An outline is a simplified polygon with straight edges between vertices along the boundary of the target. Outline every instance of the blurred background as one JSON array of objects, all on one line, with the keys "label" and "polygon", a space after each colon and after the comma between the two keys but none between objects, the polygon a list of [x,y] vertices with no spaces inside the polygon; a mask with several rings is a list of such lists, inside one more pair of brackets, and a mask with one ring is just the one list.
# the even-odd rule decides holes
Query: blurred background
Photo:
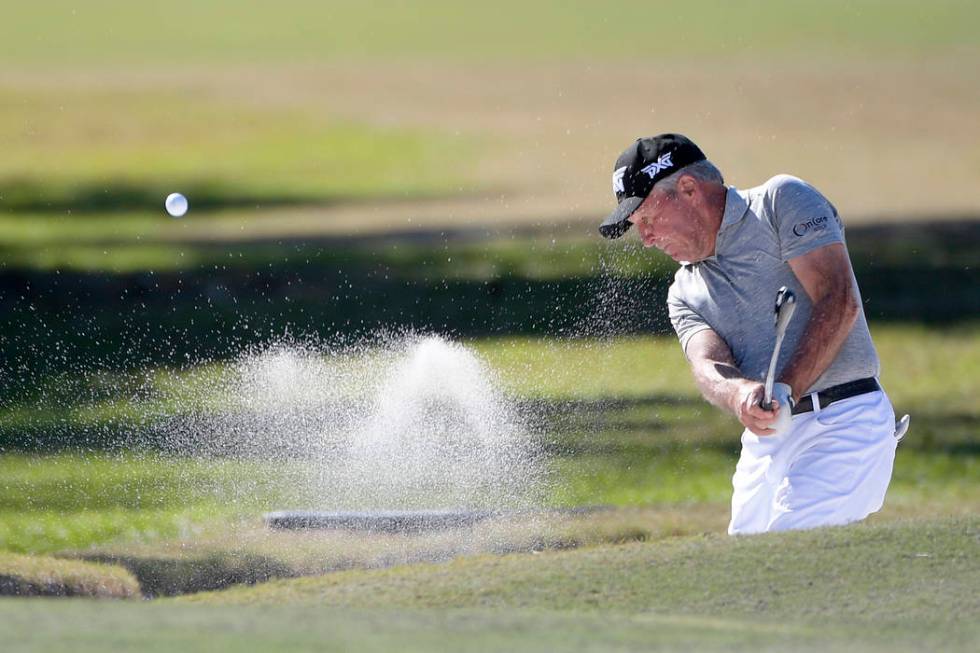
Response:
[{"label": "blurred background", "polygon": [[[135,2],[50,0],[6,5],[0,27],[0,442],[7,481],[0,541],[11,550],[54,550],[147,533],[173,533],[190,495],[166,487],[150,499],[108,472],[71,476],[79,457],[124,447],[146,422],[145,401],[182,411],[173,378],[277,342],[353,342],[384,332],[434,332],[471,344],[499,371],[507,389],[522,400],[544,402],[563,418],[545,425],[569,484],[556,502],[675,506],[699,501],[711,507],[710,527],[722,524],[739,429],[698,399],[662,305],[675,265],[631,238],[602,243],[595,226],[613,205],[609,174],[616,157],[635,137],[676,130],[693,138],[736,186],[750,188],[781,172],[803,177],[825,193],[840,211],[889,389],[899,411],[913,412],[913,429],[896,472],[895,513],[976,509],[980,294],[976,269],[980,240],[980,6],[968,0],[669,2],[460,2],[422,1]],[[191,210],[181,219],[166,215],[163,198],[176,191],[187,195]],[[85,498],[116,493],[97,525]],[[86,483],[96,484],[72,503],[42,502]],[[161,467],[129,467],[129,473],[168,479]],[[157,513],[142,526],[131,526],[150,501]],[[87,516],[67,525],[63,515],[84,510]],[[37,526],[42,512],[59,525]]]}]

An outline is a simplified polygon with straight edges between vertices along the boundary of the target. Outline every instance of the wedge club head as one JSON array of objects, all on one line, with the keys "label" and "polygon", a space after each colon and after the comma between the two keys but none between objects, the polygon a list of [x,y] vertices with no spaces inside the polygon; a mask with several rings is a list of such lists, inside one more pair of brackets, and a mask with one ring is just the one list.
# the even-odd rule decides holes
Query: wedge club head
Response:
[{"label": "wedge club head", "polygon": [[794,292],[783,285],[777,293],[774,310],[774,317],[776,328],[777,338],[784,334],[787,326],[796,308],[796,298]]}]

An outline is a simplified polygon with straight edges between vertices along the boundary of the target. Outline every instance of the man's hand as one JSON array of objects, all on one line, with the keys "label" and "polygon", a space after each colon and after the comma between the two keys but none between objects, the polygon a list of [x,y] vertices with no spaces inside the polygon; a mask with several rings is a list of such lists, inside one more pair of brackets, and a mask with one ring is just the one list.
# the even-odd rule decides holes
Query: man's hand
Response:
[{"label": "man's hand", "polygon": [[686,352],[698,387],[709,402],[734,414],[744,426],[757,435],[774,435],[775,431],[769,429],[776,419],[779,409],[778,403],[774,405],[772,410],[765,410],[760,406],[765,390],[764,384],[744,377],[735,365],[731,351],[727,344],[712,329],[705,329],[694,334],[687,344]]},{"label": "man's hand", "polygon": [[760,407],[764,397],[765,388],[763,384],[746,379],[740,385],[734,396],[735,400],[731,408],[741,423],[749,430],[758,436],[767,436],[777,434],[772,428],[777,418],[780,408],[780,404],[773,400],[771,411]]}]

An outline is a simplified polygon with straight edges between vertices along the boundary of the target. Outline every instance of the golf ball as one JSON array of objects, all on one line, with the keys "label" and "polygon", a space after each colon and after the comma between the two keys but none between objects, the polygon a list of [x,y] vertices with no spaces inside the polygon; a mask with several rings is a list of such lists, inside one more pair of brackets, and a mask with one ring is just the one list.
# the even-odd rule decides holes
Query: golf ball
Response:
[{"label": "golf ball", "polygon": [[168,213],[174,217],[181,217],[186,214],[189,205],[186,197],[179,193],[172,193],[165,199],[165,207]]}]

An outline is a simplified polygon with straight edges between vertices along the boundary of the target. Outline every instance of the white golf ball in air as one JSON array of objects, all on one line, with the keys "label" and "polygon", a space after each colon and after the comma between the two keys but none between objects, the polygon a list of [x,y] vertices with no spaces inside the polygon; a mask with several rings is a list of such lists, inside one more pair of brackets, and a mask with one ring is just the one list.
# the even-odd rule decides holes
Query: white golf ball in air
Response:
[{"label": "white golf ball in air", "polygon": [[186,214],[189,205],[186,197],[179,193],[172,193],[165,199],[165,206],[168,213],[174,217],[181,217]]}]

